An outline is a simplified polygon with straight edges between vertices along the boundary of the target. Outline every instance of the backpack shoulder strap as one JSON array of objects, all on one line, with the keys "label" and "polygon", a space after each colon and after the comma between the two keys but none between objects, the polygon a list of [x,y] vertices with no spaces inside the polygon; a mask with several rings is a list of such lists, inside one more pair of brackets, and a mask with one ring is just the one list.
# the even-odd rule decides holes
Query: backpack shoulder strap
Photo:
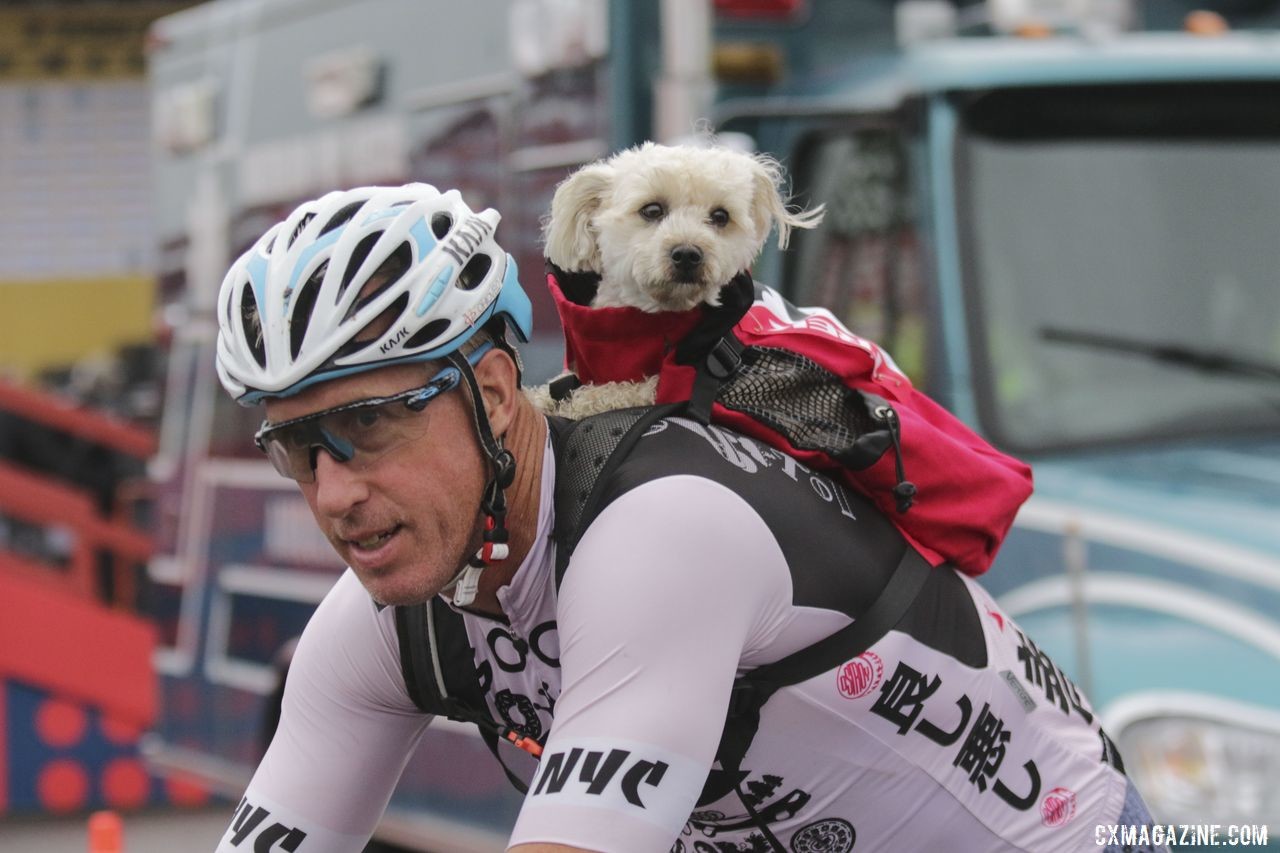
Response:
[{"label": "backpack shoulder strap", "polygon": [[773,663],[761,666],[736,679],[733,686],[727,717],[715,758],[720,767],[709,774],[698,802],[711,802],[732,791],[736,792],[749,817],[773,850],[783,853],[787,850],[774,835],[740,786],[746,775],[740,771],[742,761],[759,727],[761,708],[778,689],[805,681],[861,654],[901,621],[930,576],[931,566],[917,551],[908,546],[881,593],[862,615],[848,626]]},{"label": "backpack shoulder strap", "polygon": [[885,586],[867,609],[853,622],[832,634],[777,661],[749,671],[734,682],[727,723],[716,755],[722,768],[736,772],[758,728],[760,709],[778,689],[802,682],[828,671],[861,654],[882,638],[901,621],[934,571],[925,558],[908,545]]},{"label": "backpack shoulder strap", "polygon": [[585,530],[606,504],[602,503],[611,475],[626,458],[641,436],[657,421],[677,413],[684,407],[678,404],[615,410],[574,421],[550,418],[556,465],[554,536],[556,540],[556,587],[561,583],[570,558]]},{"label": "backpack shoulder strap", "polygon": [[438,598],[432,598],[428,603],[395,607],[395,617],[402,669],[410,697],[418,708],[427,713],[461,719],[477,708],[478,681],[471,651],[460,616]]},{"label": "backpack shoulder strap", "polygon": [[416,706],[425,713],[448,715],[443,700],[444,688],[442,675],[437,674],[433,665],[433,656],[430,647],[433,633],[428,616],[430,603],[416,605],[396,606],[394,612],[402,674],[410,697]]},{"label": "backpack shoulder strap", "polygon": [[426,713],[476,725],[486,745],[498,761],[511,784],[522,793],[527,793],[527,786],[504,762],[497,748],[499,739],[512,740],[510,733],[493,721],[486,711],[484,699],[474,661],[474,653],[467,640],[462,618],[437,596],[426,603],[395,607],[395,616],[402,670],[409,695],[415,705]]}]

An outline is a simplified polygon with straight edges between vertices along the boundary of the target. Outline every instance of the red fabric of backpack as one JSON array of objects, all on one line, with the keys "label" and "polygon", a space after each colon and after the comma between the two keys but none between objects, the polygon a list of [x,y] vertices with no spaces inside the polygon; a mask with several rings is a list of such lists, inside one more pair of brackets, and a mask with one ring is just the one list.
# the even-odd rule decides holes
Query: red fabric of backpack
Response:
[{"label": "red fabric of backpack", "polygon": [[916,390],[881,347],[848,331],[829,311],[794,307],[776,292],[753,283],[745,272],[722,290],[722,306],[652,315],[630,308],[589,308],[595,277],[552,269],[547,279],[565,331],[567,367],[586,385],[658,376],[657,403],[689,402],[689,414],[756,438],[837,479],[872,500],[933,566],[946,562],[973,576],[986,571],[1033,486],[1030,466],[995,449],[933,400]]}]

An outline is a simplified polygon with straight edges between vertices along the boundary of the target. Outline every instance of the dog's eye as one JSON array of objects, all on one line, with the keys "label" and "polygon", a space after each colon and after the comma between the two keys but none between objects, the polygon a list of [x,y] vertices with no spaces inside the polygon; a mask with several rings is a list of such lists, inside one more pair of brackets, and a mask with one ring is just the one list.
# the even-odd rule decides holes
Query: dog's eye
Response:
[{"label": "dog's eye", "polygon": [[647,204],[640,208],[639,215],[647,221],[654,222],[660,220],[665,216],[666,210],[662,204],[654,202]]},{"label": "dog's eye", "polygon": [[720,228],[726,227],[730,220],[730,215],[724,208],[717,208],[711,211],[709,218],[710,223],[714,226]]}]

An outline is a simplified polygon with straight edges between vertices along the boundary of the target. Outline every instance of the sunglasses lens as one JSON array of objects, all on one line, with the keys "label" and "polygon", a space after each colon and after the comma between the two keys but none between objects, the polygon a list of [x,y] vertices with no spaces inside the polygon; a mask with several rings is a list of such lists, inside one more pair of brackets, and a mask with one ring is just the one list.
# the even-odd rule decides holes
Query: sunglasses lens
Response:
[{"label": "sunglasses lens", "polygon": [[[273,425],[265,422],[255,439],[281,476],[305,483],[315,482],[314,460],[318,450],[325,449],[337,462],[350,462],[359,455],[365,465],[403,443],[423,437],[430,419],[423,416],[427,404],[459,383],[462,374],[452,365],[443,369],[425,386],[375,401],[356,402]],[[484,348],[475,351],[483,355]]]},{"label": "sunglasses lens", "polygon": [[396,447],[425,433],[429,420],[424,414],[421,406],[414,407],[404,398],[381,403],[349,407],[265,431],[260,436],[260,443],[276,470],[283,476],[305,483],[313,482],[315,477],[313,461],[318,450],[325,450],[338,462],[349,462],[358,456],[368,463]]},{"label": "sunglasses lens", "polygon": [[313,482],[314,472],[310,463],[311,451],[309,447],[296,447],[291,451],[288,443],[278,436],[271,435],[263,438],[263,448],[276,471],[283,476],[301,482]]},{"label": "sunglasses lens", "polygon": [[324,449],[338,462],[349,462],[353,457],[356,449],[350,440],[332,429],[329,415],[318,419],[292,424],[268,431],[260,437],[261,445],[276,471],[283,476],[301,482],[314,482],[314,454],[320,449]]}]

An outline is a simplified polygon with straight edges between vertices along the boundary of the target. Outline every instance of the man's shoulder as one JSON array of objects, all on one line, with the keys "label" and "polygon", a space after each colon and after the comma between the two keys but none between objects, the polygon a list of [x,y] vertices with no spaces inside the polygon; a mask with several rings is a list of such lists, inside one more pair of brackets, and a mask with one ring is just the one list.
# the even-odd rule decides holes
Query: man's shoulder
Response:
[{"label": "man's shoulder", "polygon": [[332,584],[304,628],[290,670],[290,680],[309,685],[308,690],[342,698],[350,707],[395,709],[398,713],[412,708],[400,673],[399,648],[393,608],[377,605],[351,570],[347,568]]}]

